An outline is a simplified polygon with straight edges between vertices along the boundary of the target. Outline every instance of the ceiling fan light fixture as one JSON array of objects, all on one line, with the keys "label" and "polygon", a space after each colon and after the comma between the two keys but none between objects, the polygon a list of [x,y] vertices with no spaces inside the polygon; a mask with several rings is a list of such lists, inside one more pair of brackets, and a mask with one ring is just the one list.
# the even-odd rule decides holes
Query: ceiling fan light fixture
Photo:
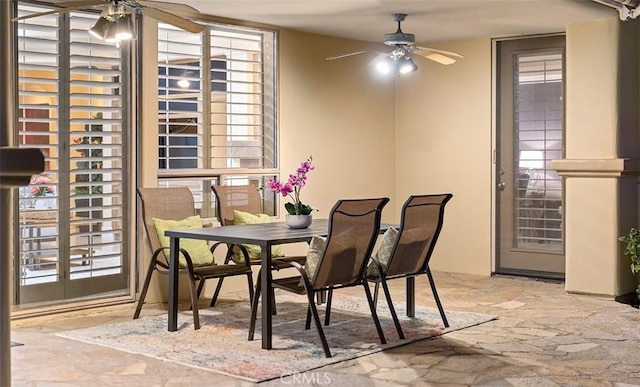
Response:
[{"label": "ceiling fan light fixture", "polygon": [[394,59],[388,56],[376,63],[376,68],[380,73],[385,74],[390,74],[394,67]]},{"label": "ceiling fan light fixture", "polygon": [[398,73],[401,74],[407,74],[413,72],[415,72],[418,68],[418,67],[411,57],[407,56],[406,57],[400,58],[398,61]]},{"label": "ceiling fan light fixture", "polygon": [[121,41],[120,40],[116,38],[116,34],[115,21],[109,21],[106,33],[104,37],[104,41],[110,43],[118,43]]},{"label": "ceiling fan light fixture", "polygon": [[134,38],[134,30],[132,14],[128,13],[130,14],[125,14],[120,17],[116,18],[114,22],[114,33],[115,39],[120,41],[125,40],[129,40]]},{"label": "ceiling fan light fixture", "polygon": [[115,5],[109,5],[108,9],[102,12],[100,16],[94,25],[89,31],[91,35],[106,42],[118,44],[120,41],[132,39],[135,37],[135,31],[133,19],[133,15],[130,13],[125,13],[125,9],[123,4],[119,4]]},{"label": "ceiling fan light fixture", "polygon": [[102,40],[104,40],[107,34],[110,22],[106,17],[100,16],[96,23],[95,23],[93,27],[90,28],[89,33],[96,38]]}]

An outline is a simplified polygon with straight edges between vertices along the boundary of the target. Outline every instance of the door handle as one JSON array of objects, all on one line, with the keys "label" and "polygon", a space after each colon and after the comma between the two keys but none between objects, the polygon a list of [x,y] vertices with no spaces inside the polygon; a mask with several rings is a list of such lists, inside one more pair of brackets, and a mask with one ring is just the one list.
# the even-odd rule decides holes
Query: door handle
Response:
[{"label": "door handle", "polygon": [[500,191],[504,191],[505,187],[506,187],[506,183],[504,182],[499,182],[497,186]]}]

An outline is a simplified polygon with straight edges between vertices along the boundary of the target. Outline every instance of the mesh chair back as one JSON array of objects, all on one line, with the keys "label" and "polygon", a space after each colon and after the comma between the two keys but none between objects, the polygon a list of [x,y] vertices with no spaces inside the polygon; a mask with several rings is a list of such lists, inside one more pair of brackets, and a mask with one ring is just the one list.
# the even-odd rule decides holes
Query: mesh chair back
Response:
[{"label": "mesh chair back", "polygon": [[445,204],[454,196],[450,194],[438,194],[436,195],[418,195],[410,196],[404,204],[401,215],[401,225],[394,249],[386,267],[386,276],[405,275],[422,272],[426,269],[433,250],[443,224]]},{"label": "mesh chair back", "polygon": [[[151,249],[154,251],[162,246],[158,237],[153,220],[155,218],[166,220],[181,220],[191,216],[195,215],[195,208],[193,196],[189,188],[185,187],[173,187],[169,188],[138,188],[137,191],[142,203],[142,212],[143,220]],[[159,258],[164,256],[164,254],[160,254]]]},{"label": "mesh chair back", "polygon": [[324,251],[318,263],[314,277],[311,281],[314,289],[321,289],[329,286],[340,285],[348,286],[361,281],[363,271],[372,252],[380,227],[380,222],[382,209],[390,199],[386,198],[378,198],[376,199],[340,200],[335,204],[330,213],[328,234]]},{"label": "mesh chair back", "polygon": [[256,186],[252,184],[247,185],[239,185],[217,186],[215,185],[211,187],[216,197],[217,204],[216,209],[218,219],[223,226],[234,225],[234,210],[257,214],[262,213],[262,200]]}]

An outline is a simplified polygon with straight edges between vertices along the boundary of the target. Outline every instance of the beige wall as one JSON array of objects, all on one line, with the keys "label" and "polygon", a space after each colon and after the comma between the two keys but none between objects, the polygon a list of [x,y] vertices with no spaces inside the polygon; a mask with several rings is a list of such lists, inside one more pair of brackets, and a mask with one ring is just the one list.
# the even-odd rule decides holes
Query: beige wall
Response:
[{"label": "beige wall", "polygon": [[491,148],[491,39],[443,43],[436,47],[462,54],[466,57],[452,65],[444,66],[428,60],[420,60],[418,71],[398,80],[396,106],[396,187],[397,197],[394,203],[394,212],[399,212],[399,205],[411,194],[451,192],[454,196],[447,206],[444,225],[432,259],[432,269],[486,275],[491,274],[491,173],[492,167]]},{"label": "beige wall", "polygon": [[[367,63],[372,57],[364,54],[334,61],[323,60],[330,55],[362,49],[364,43],[284,30],[279,35],[280,131],[279,146],[280,168],[283,175],[293,172],[300,162],[313,154],[315,169],[309,176],[308,185],[302,192],[304,201],[319,209],[313,216],[326,217],[334,203],[341,198],[394,196],[395,117],[394,112],[395,93],[392,81],[372,81]],[[384,219],[393,220],[392,214],[385,212]]]}]

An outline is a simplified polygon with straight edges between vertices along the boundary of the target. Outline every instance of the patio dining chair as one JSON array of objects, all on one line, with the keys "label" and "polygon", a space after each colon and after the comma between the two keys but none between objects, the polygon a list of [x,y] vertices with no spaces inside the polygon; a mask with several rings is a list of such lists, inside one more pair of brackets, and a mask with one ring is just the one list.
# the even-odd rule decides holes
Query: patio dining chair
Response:
[{"label": "patio dining chair", "polygon": [[437,291],[429,266],[429,262],[444,221],[444,212],[445,206],[454,195],[449,194],[421,195],[412,195],[404,203],[401,214],[400,230],[388,229],[383,236],[379,249],[372,258],[367,270],[367,279],[375,284],[374,303],[377,299],[380,284],[382,287],[398,334],[401,339],[405,338],[395,310],[387,283],[388,280],[400,278],[415,277],[425,273],[427,277],[438,309],[445,327],[450,327]]},{"label": "patio dining chair", "polygon": [[[271,217],[263,213],[262,199],[258,189],[254,184],[248,184],[246,185],[213,185],[211,187],[216,199],[216,214],[220,222],[223,226],[227,226],[237,224],[236,220],[240,220],[242,224],[248,224],[254,222],[262,223],[271,221]],[[260,265],[261,263],[259,247],[255,247],[229,244],[226,246],[233,254],[227,254],[225,264],[232,260],[237,264],[241,264],[248,261],[250,265]],[[284,262],[293,260],[300,263],[304,262],[305,256],[289,256],[285,257],[278,246],[272,250],[273,257],[272,264],[275,269],[290,267]],[[223,283],[221,279],[218,283],[211,301],[211,306],[214,306]],[[273,310],[276,311],[275,304]]]},{"label": "patio dining chair", "polygon": [[[319,292],[328,291],[329,295],[326,310],[330,310],[330,301],[333,290],[361,285],[363,286],[374,323],[381,343],[386,344],[385,339],[365,274],[366,266],[380,229],[381,213],[389,198],[377,198],[373,199],[339,200],[332,209],[329,216],[328,234],[326,238],[313,236],[304,266],[296,261],[287,262],[297,270],[299,275],[272,280],[272,287],[301,295],[306,294],[308,303],[305,328],[309,330],[312,316],[326,357],[332,357],[319,317],[314,299]],[[259,274],[255,294],[253,299],[248,340],[253,340],[256,321],[261,278]]]},{"label": "patio dining chair", "polygon": [[[133,318],[137,319],[141,311],[153,273],[157,271],[164,274],[168,274],[169,268],[169,244],[168,237],[164,237],[164,232],[168,229],[191,228],[203,228],[202,220],[196,215],[193,196],[189,188],[185,187],[173,188],[138,188],[137,192],[142,204],[142,216],[146,231],[147,237],[152,253],[141,294]],[[193,312],[195,329],[199,329],[200,325],[197,302],[207,279],[217,279],[221,282],[225,277],[245,275],[247,279],[250,298],[253,298],[253,281],[251,268],[248,263],[237,264],[233,263],[215,264],[214,251],[222,244],[216,243],[210,246],[203,240],[181,239],[181,258],[179,274],[189,275],[190,283],[191,307]],[[198,285],[196,291],[196,281]]]}]

